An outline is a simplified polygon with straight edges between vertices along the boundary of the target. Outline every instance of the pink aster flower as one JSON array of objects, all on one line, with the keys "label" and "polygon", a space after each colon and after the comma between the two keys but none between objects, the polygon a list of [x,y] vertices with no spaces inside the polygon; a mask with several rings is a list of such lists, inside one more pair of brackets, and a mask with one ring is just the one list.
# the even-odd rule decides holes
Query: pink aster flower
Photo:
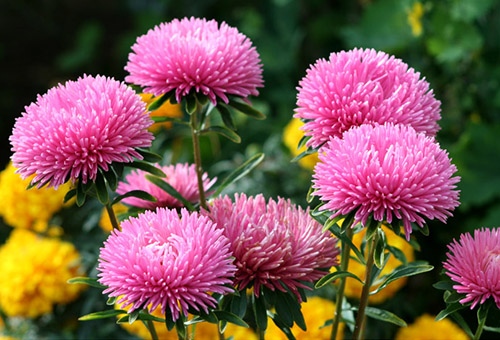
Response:
[{"label": "pink aster flower", "polygon": [[277,289],[286,293],[280,282],[285,285],[301,299],[297,287],[308,288],[301,281],[312,282],[324,276],[326,272],[318,269],[328,269],[332,266],[338,264],[336,258],[339,253],[337,246],[337,240],[328,232],[322,232],[322,226],[310,217],[309,212],[293,205],[290,201],[279,198],[277,202],[271,199],[267,203],[262,195],[247,198],[246,194],[236,195],[234,204],[228,196],[215,199],[210,206],[210,212],[203,211],[202,213],[208,214],[229,239],[231,243],[231,248],[238,270],[235,275],[235,283],[240,290],[253,284],[255,295],[259,296],[261,285],[273,290]]},{"label": "pink aster flower", "polygon": [[432,137],[439,129],[437,122],[440,118],[440,102],[435,99],[427,81],[419,78],[420,74],[399,59],[371,49],[355,49],[347,52],[331,53],[329,60],[321,59],[307,70],[307,75],[299,82],[297,106],[295,117],[306,120],[306,124],[301,128],[307,136],[312,136],[306,146],[318,147],[332,137],[341,137],[343,132],[348,130],[353,126],[375,123],[382,124],[389,122],[410,125],[418,132],[423,132]]},{"label": "pink aster flower", "polygon": [[459,194],[455,184],[460,181],[460,177],[452,177],[456,171],[447,154],[434,139],[416,131],[410,126],[387,124],[377,126],[365,125],[353,128],[343,134],[343,138],[331,138],[319,154],[320,161],[314,169],[313,181],[314,193],[326,202],[322,209],[336,212],[332,216],[343,215],[355,210],[355,220],[365,225],[369,216],[373,216],[374,220],[392,222],[393,217],[403,222],[407,239],[411,232],[411,221],[423,226],[424,218],[432,219],[436,218],[443,222],[459,204],[458,200]]},{"label": "pink aster flower", "polygon": [[443,267],[447,270],[446,274],[458,284],[452,287],[459,293],[467,295],[459,302],[464,304],[472,301],[471,308],[472,310],[478,303],[483,304],[488,298],[492,297],[500,310],[500,229],[483,229],[474,231],[474,238],[470,233],[462,234],[458,243],[455,239],[448,247],[451,252],[447,253],[447,259]]},{"label": "pink aster flower", "polygon": [[129,53],[129,61],[125,68],[131,74],[125,78],[127,82],[137,84],[145,87],[145,92],[151,93],[157,96],[175,89],[176,98],[178,102],[193,89],[209,97],[215,106],[217,97],[221,98],[224,102],[228,102],[228,94],[244,97],[251,95],[258,95],[257,87],[263,87],[262,72],[259,56],[255,48],[247,37],[225,23],[219,24],[214,20],[192,18],[176,19],[168,23],[163,23],[138,38],[136,43],[132,47],[133,53]]},{"label": "pink aster flower", "polygon": [[[142,190],[147,192],[157,199],[157,202],[151,202],[134,197],[130,197],[123,200],[123,203],[142,208],[151,209],[158,207],[180,208],[183,204],[160,188],[146,179],[147,172],[140,170],[130,172],[125,178],[126,182],[120,182],[117,189],[117,194],[122,194],[134,190]],[[196,203],[199,199],[199,194],[196,170],[194,164],[180,164],[165,166],[161,166],[157,164],[155,165],[166,174],[166,178],[163,179],[175,189],[187,200],[192,203]],[[205,192],[207,192],[215,182],[216,178],[210,180],[205,172],[202,177],[204,185]]]},{"label": "pink aster flower", "polygon": [[142,156],[134,149],[138,147],[149,147],[154,137],[147,129],[153,122],[147,113],[144,102],[133,90],[121,82],[101,76],[94,77],[86,75],[76,81],[70,81],[51,89],[45,95],[37,97],[37,102],[26,107],[22,117],[17,118],[10,140],[14,153],[12,157],[13,164],[24,179],[35,173],[34,182],[39,182],[39,187],[47,183],[56,188],[70,179],[74,182],[78,177],[84,183],[95,180],[99,167],[106,172],[112,162],[131,162],[135,158],[142,159]]},{"label": "pink aster flower", "polygon": [[186,317],[190,308],[208,313],[208,307],[216,307],[216,301],[210,293],[224,294],[233,290],[224,284],[229,284],[236,268],[232,263],[229,241],[210,219],[195,212],[190,214],[186,209],[182,209],[180,218],[176,210],[158,208],[155,212],[147,211],[136,218],[131,218],[121,223],[121,231],[113,230],[100,252],[98,270],[99,282],[109,287],[102,292],[112,297],[119,297],[117,304],[124,303],[124,307],[130,306],[129,313],[137,309],[146,308],[151,312],[160,306],[162,313],[170,312],[174,321],[178,319],[181,311]]}]

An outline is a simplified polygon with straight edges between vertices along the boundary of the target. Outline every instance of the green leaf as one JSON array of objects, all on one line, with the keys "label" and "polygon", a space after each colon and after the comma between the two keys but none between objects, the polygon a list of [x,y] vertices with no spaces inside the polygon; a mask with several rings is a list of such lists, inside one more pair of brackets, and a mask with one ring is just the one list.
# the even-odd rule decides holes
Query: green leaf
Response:
[{"label": "green leaf", "polygon": [[211,126],[207,128],[200,131],[200,134],[206,134],[210,132],[214,132],[236,143],[241,143],[241,137],[232,130],[223,126]]},{"label": "green leaf", "polygon": [[76,277],[69,279],[67,282],[71,284],[84,284],[93,287],[104,289],[108,288],[108,287],[99,283],[96,278],[80,277]]},{"label": "green leaf", "polygon": [[65,196],[63,202],[64,203],[68,202],[68,201],[74,197],[77,193],[77,189],[72,189],[68,191]]},{"label": "green leaf", "polygon": [[279,316],[285,327],[290,328],[293,326],[293,321],[294,323],[293,317],[289,310],[289,307],[284,298],[278,298],[275,304],[276,314],[279,315]]},{"label": "green leaf", "polygon": [[398,267],[389,274],[379,287],[369,294],[372,295],[377,293],[384,288],[390,283],[398,279],[403,277],[407,277],[430,271],[434,268],[433,266],[426,264],[422,261],[418,261],[410,263],[406,265],[402,265]]},{"label": "green leaf", "polygon": [[[314,194],[315,188],[314,190],[312,183],[309,188],[307,193],[306,198],[307,203],[309,203],[309,204],[313,201],[314,197],[313,192]],[[323,233],[325,230],[327,229],[323,230]]]},{"label": "green leaf", "polygon": [[445,291],[446,296],[444,300],[447,304],[457,302],[465,297],[463,296],[465,295],[452,291]]},{"label": "green leaf", "polygon": [[136,150],[139,154],[143,156],[143,160],[147,162],[153,162],[151,163],[159,162],[162,160],[162,156],[159,155],[148,150],[141,148],[136,148]]},{"label": "green leaf", "polygon": [[395,258],[403,264],[405,265],[409,263],[408,262],[406,256],[403,251],[402,251],[398,248],[388,245],[387,244],[386,248]]},{"label": "green leaf", "polygon": [[230,106],[242,113],[251,117],[258,120],[262,120],[266,118],[266,116],[262,113],[251,106],[245,103],[233,100],[230,100],[228,104]]},{"label": "green leaf", "polygon": [[149,175],[145,175],[146,179],[157,186],[170,195],[181,202],[189,210],[193,212],[194,208],[191,202],[190,202],[185,198],[174,188],[167,182],[160,178],[153,176]]},{"label": "green leaf", "polygon": [[288,340],[296,340],[296,339],[291,331],[289,327],[286,326],[281,318],[281,317],[274,313],[268,311],[268,315],[273,321],[278,328],[286,335]]},{"label": "green leaf", "polygon": [[230,112],[227,107],[223,104],[221,103],[217,103],[219,104],[215,107],[220,114],[220,115],[225,126],[230,129],[234,131],[236,130],[234,123],[231,116]]},{"label": "green leaf", "polygon": [[309,155],[313,154],[317,152],[317,149],[315,149],[309,148],[302,152],[291,160],[291,162],[296,162],[305,157]]},{"label": "green leaf", "polygon": [[78,207],[81,207],[85,202],[86,197],[86,193],[84,192],[82,182],[80,178],[78,181],[77,187],[76,198],[76,203]]},{"label": "green leaf", "polygon": [[101,311],[88,314],[77,319],[80,321],[87,321],[101,319],[113,317],[115,317],[122,314],[126,314],[127,312],[128,311],[117,309],[110,309],[112,310]]},{"label": "green leaf", "polygon": [[364,256],[362,252],[354,245],[351,239],[347,237],[346,233],[342,233],[340,228],[338,226],[334,225],[330,227],[330,231],[341,241],[346,243],[354,253],[355,253],[356,257],[361,264],[366,265],[366,261]]},{"label": "green leaf", "polygon": [[373,307],[366,307],[365,312],[366,316],[382,321],[390,323],[397,325],[401,327],[406,327],[407,323],[402,319],[396,315],[388,311],[381,309]]},{"label": "green leaf", "polygon": [[294,321],[301,329],[305,331],[307,330],[305,322],[303,315],[301,311],[301,307],[297,300],[296,301],[296,296],[292,293],[290,291],[286,286],[282,284],[283,287],[289,291],[286,294],[282,293],[280,294],[281,296],[277,298],[279,299],[282,295],[284,299],[288,306],[288,313],[291,313]]},{"label": "green leaf", "polygon": [[[453,318],[458,324],[467,334],[470,338],[473,338],[474,336],[470,328],[465,321],[462,316],[458,313],[453,313],[452,315],[451,313],[451,318]],[[482,328],[485,329],[485,328],[486,327]]]},{"label": "green leaf", "polygon": [[454,283],[450,280],[441,280],[443,281],[439,281],[433,284],[433,287],[439,290],[450,290],[450,291],[454,290],[453,287]]},{"label": "green leaf", "polygon": [[135,310],[131,313],[129,313],[129,317],[128,320],[129,324],[131,324],[136,321],[139,315],[140,310]]},{"label": "green leaf", "polygon": [[109,202],[109,196],[108,192],[102,172],[99,171],[98,175],[97,175],[95,183],[97,194],[98,199],[103,205],[107,205]]},{"label": "green leaf", "polygon": [[107,301],[106,302],[107,305],[111,305],[112,306],[116,303],[117,297],[109,297]]},{"label": "green leaf", "polygon": [[378,235],[377,241],[375,245],[374,254],[374,262],[377,268],[381,269],[382,267],[385,263],[386,254],[385,250],[386,246],[386,236],[384,232],[381,228],[377,228],[376,232]]},{"label": "green leaf", "polygon": [[300,140],[297,147],[297,150],[299,150],[306,145],[307,141],[308,141],[313,137],[311,136],[306,136],[304,135]]},{"label": "green leaf", "polygon": [[255,297],[255,294],[252,294],[252,303],[255,321],[259,330],[264,331],[267,329],[267,315],[265,303],[263,295],[262,294],[259,298]]},{"label": "green leaf", "polygon": [[170,97],[174,94],[175,90],[174,90],[167,92],[168,93],[162,95],[155,98],[154,97],[154,101],[149,104],[147,109],[150,111],[154,111],[160,108],[165,102],[169,100]]},{"label": "green leaf", "polygon": [[189,126],[189,123],[179,118],[174,117],[170,117],[162,116],[160,117],[151,117],[151,118],[155,123],[170,122],[185,125]]},{"label": "green leaf", "polygon": [[249,328],[249,325],[238,316],[230,312],[219,310],[212,311],[217,317],[220,320],[224,320],[237,325],[240,326],[244,327]]},{"label": "green leaf", "polygon": [[184,322],[184,316],[181,314],[180,314],[178,319],[176,320],[175,325],[177,333],[179,337],[179,339],[185,339],[186,337],[186,326]]},{"label": "green leaf", "polygon": [[117,175],[113,167],[109,167],[108,171],[103,171],[103,174],[106,180],[111,191],[115,192],[117,188],[118,184],[118,180]]},{"label": "green leaf", "polygon": [[185,103],[185,107],[186,111],[189,115],[191,115],[196,112],[197,106],[197,100],[195,95],[193,94],[189,94],[184,98],[186,99]]},{"label": "green leaf", "polygon": [[417,225],[417,228],[423,235],[428,236],[429,236],[430,233],[428,225],[425,222],[422,227],[418,227]]},{"label": "green leaf", "polygon": [[245,316],[247,308],[247,298],[246,294],[243,293],[238,296],[232,296],[232,298],[230,306],[230,311],[235,314],[241,318]]},{"label": "green leaf", "polygon": [[466,307],[466,306],[458,302],[455,303],[449,304],[448,304],[444,310],[443,310],[436,316],[435,321],[439,321],[445,318],[449,315],[453,313]]},{"label": "green leaf", "polygon": [[159,177],[164,178],[166,177],[166,175],[163,171],[156,167],[146,162],[137,160],[133,162],[126,164],[129,167],[140,169],[147,172]]},{"label": "green leaf", "polygon": [[483,325],[483,330],[491,332],[500,333],[500,327],[492,327],[485,325],[484,327]]},{"label": "green leaf", "polygon": [[176,324],[173,320],[171,314],[170,316],[170,312],[169,315],[165,315],[165,324],[168,331],[171,331],[176,325]]},{"label": "green leaf", "polygon": [[135,197],[144,200],[152,202],[156,202],[157,200],[156,198],[147,192],[140,190],[133,190],[118,196],[113,200],[112,205],[113,205],[128,197]]},{"label": "green leaf", "polygon": [[488,301],[487,303],[480,305],[480,306],[477,312],[477,317],[478,325],[484,325],[486,321],[488,313],[491,303]]},{"label": "green leaf", "polygon": [[265,156],[263,153],[258,153],[249,159],[231,173],[225,178],[217,189],[212,195],[212,196],[216,197],[229,185],[237,181],[243,177],[251,171],[258,165],[262,162]]},{"label": "green leaf", "polygon": [[357,280],[361,283],[364,284],[364,282],[358,277],[354,274],[346,271],[335,271],[337,272],[327,274],[317,281],[316,285],[315,286],[316,289],[320,288],[333,281],[340,278],[345,277],[349,277],[353,278]]}]

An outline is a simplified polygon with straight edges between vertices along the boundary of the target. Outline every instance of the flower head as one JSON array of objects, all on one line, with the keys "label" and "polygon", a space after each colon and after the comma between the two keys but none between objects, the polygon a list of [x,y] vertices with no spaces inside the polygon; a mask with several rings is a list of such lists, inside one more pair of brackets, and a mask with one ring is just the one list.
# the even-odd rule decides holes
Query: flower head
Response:
[{"label": "flower head", "polygon": [[439,321],[435,321],[433,316],[425,314],[416,319],[414,323],[406,327],[400,328],[396,334],[395,340],[406,340],[410,339],[415,340],[468,340],[469,338],[465,332],[458,326],[448,319],[443,319]]},{"label": "flower head", "polygon": [[296,113],[295,117],[308,121],[302,128],[307,136],[313,136],[306,145],[316,147],[328,141],[330,137],[341,137],[343,132],[348,130],[353,126],[389,122],[410,125],[418,132],[423,132],[433,137],[439,128],[437,122],[440,118],[440,102],[435,99],[427,81],[419,79],[420,75],[402,61],[386,54],[372,49],[355,49],[347,52],[331,53],[329,60],[321,59],[307,71],[307,75],[300,81]]},{"label": "flower head", "polygon": [[262,195],[251,197],[236,194],[234,204],[228,196],[214,199],[210,207],[210,212],[206,212],[229,239],[231,243],[231,248],[238,270],[235,275],[235,283],[240,290],[253,284],[255,295],[258,296],[262,285],[272,290],[276,289],[286,292],[281,283],[285,285],[300,298],[298,287],[307,288],[301,281],[313,282],[326,274],[321,270],[337,264],[336,258],[340,251],[336,246],[337,240],[330,233],[322,232],[322,226],[310,217],[308,210],[304,210],[281,198],[276,201],[269,199],[268,204]]},{"label": "flower head", "polygon": [[258,95],[257,87],[263,87],[262,72],[259,56],[255,48],[247,37],[225,23],[219,24],[214,20],[199,19],[191,17],[160,24],[138,38],[136,43],[132,47],[133,52],[129,54],[129,60],[125,68],[130,74],[125,81],[146,87],[144,91],[158,96],[168,92],[174,90],[178,102],[193,90],[209,97],[215,106],[218,97],[227,103],[228,99],[227,95],[236,95],[244,98],[250,95]]},{"label": "flower head", "polygon": [[471,308],[472,310],[478,303],[483,304],[488,298],[492,297],[498,308],[500,308],[500,228],[495,229],[474,230],[474,238],[470,233],[462,234],[459,241],[454,240],[448,247],[450,251],[447,255],[447,259],[443,266],[447,270],[446,274],[456,283],[453,287],[458,293],[467,295],[459,302],[464,304],[472,301]]},{"label": "flower head", "polygon": [[[33,177],[32,175],[24,181],[19,174],[15,173],[17,169],[10,163],[0,174],[0,215],[8,225],[19,228],[32,229],[42,232],[47,225],[53,214],[60,210],[63,206],[63,200],[66,193],[69,189],[69,184],[65,184],[63,188],[56,190],[52,188],[34,188],[26,190]],[[42,230],[37,229],[41,226]]]},{"label": "flower head", "polygon": [[146,130],[153,123],[146,111],[145,104],[133,90],[121,82],[101,76],[85,76],[75,81],[70,81],[49,90],[46,94],[38,97],[36,102],[25,108],[26,112],[17,119],[10,139],[14,153],[12,157],[13,164],[24,179],[35,173],[33,181],[38,183],[39,187],[47,183],[56,188],[70,179],[74,182],[78,177],[84,183],[95,180],[99,168],[107,172],[111,162],[131,162],[134,156],[142,160],[142,156],[134,149],[138,147],[149,147],[153,138],[152,134]]},{"label": "flower head", "polygon": [[23,229],[14,229],[6,243],[0,249],[0,307],[9,316],[20,316],[33,318],[52,311],[54,304],[66,304],[76,299],[85,286],[66,283],[69,279],[83,274],[79,265],[80,255],[72,244],[56,239],[40,237],[30,231]]},{"label": "flower head", "polygon": [[332,137],[319,155],[320,161],[316,166],[313,176],[313,187],[317,190],[313,193],[326,202],[322,209],[335,211],[335,216],[355,211],[355,219],[365,225],[370,215],[377,221],[392,223],[393,217],[403,222],[408,240],[411,232],[411,221],[422,227],[425,220],[436,218],[444,222],[458,204],[459,192],[455,185],[461,178],[452,176],[456,171],[456,167],[451,163],[447,153],[441,149],[434,139],[419,133],[409,126],[386,124],[377,126],[363,125],[344,132],[343,139]]},{"label": "flower head", "polygon": [[151,312],[159,307],[164,315],[168,309],[174,321],[178,319],[180,312],[187,316],[189,308],[208,312],[208,307],[216,307],[216,300],[209,293],[226,293],[232,290],[224,284],[230,283],[235,268],[230,257],[229,242],[209,219],[195,212],[191,214],[185,209],[181,209],[181,216],[174,210],[159,208],[155,211],[147,211],[135,218],[121,222],[121,231],[113,230],[101,249],[98,268],[99,282],[109,287],[103,291],[113,297],[119,297],[117,303],[124,303],[124,307],[131,305],[129,312],[146,307]]},{"label": "flower head", "polygon": [[[126,182],[120,182],[116,193],[122,194],[134,190],[142,190],[147,192],[157,199],[156,203],[133,197],[125,198],[122,202],[134,206],[149,209],[153,209],[157,207],[179,208],[183,206],[182,202],[173,197],[157,186],[146,179],[147,172],[140,170],[130,172],[125,178]],[[166,175],[165,181],[175,189],[188,201],[194,203],[199,200],[199,192],[195,164],[190,165],[186,163],[166,166],[161,166],[157,164],[156,167],[163,171]],[[215,182],[216,178],[210,180],[205,172],[202,177],[204,185],[204,190],[208,191]]]}]

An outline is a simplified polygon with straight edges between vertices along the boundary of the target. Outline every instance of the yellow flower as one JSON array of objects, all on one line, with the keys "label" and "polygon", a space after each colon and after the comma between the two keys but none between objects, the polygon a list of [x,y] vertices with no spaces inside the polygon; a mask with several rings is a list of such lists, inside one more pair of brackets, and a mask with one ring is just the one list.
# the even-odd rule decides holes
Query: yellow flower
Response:
[{"label": "yellow flower", "polygon": [[420,36],[422,34],[423,28],[422,23],[422,19],[424,12],[424,8],[421,2],[417,1],[415,3],[414,1],[412,8],[408,10],[408,14],[407,18],[408,22],[411,27],[412,31],[412,34],[416,37]]},{"label": "yellow flower", "polygon": [[[303,124],[300,119],[294,118],[287,124],[284,130],[283,137],[283,141],[290,151],[294,157],[298,156],[301,153],[307,149],[304,145],[301,149],[297,150],[298,143],[304,135],[303,131],[299,129]],[[303,167],[307,169],[312,170],[318,161],[317,153],[306,156],[299,160],[299,164]]]},{"label": "yellow flower", "polygon": [[[99,221],[98,225],[107,233],[111,232],[113,228],[108,214],[106,210],[106,208],[105,207],[102,211],[100,220]],[[117,203],[112,206],[114,212],[117,217],[119,215],[118,214],[126,212],[128,209],[126,206],[120,203]]]},{"label": "yellow flower", "polygon": [[[409,263],[414,260],[414,252],[413,247],[400,237],[395,234],[392,230],[386,227],[382,227],[385,232],[387,240],[387,244],[401,250],[405,255]],[[382,290],[375,294],[369,296],[369,302],[377,304],[382,302],[391,297],[406,284],[407,278],[405,277],[392,282]],[[361,296],[362,284],[358,281],[352,278],[347,278],[346,281],[345,292],[346,296],[351,297],[358,298]],[[352,259],[349,263],[348,271],[356,275],[363,280],[365,276],[365,266]],[[384,275],[389,273],[397,267],[403,264],[391,254],[391,255],[380,275]],[[363,230],[353,236],[353,242],[359,249],[366,231],[364,228]],[[375,285],[371,287],[371,291],[375,290],[379,285]]]},{"label": "yellow flower", "polygon": [[[194,325],[194,337],[188,339],[205,340],[219,340],[218,325],[206,322],[201,322],[188,327],[187,330],[190,337],[193,333],[193,327]],[[229,322],[224,333],[225,338],[228,338],[232,335],[234,340],[257,340],[257,336],[250,328],[240,327]],[[126,323],[119,324],[130,333],[135,335],[143,339],[150,339],[151,337],[149,332],[145,325],[140,321],[136,321],[132,324]],[[159,339],[166,340],[177,340],[178,338],[175,329],[168,331],[164,323],[157,322],[153,322]],[[164,318],[164,315],[161,313],[160,308],[156,308],[151,314],[157,317]],[[128,307],[123,308],[118,305],[114,306],[128,311]],[[118,318],[122,316],[123,315],[119,315]]]},{"label": "yellow flower", "polygon": [[23,229],[14,229],[6,243],[0,249],[0,307],[7,316],[19,316],[33,318],[52,311],[54,304],[64,304],[73,301],[85,287],[81,285],[68,284],[66,280],[82,274],[79,265],[79,255],[73,244],[55,239],[41,237],[30,231]]},{"label": "yellow flower", "polygon": [[19,228],[32,229],[42,233],[46,227],[48,222],[54,213],[61,209],[63,205],[63,199],[70,187],[69,183],[60,186],[58,190],[51,188],[44,188],[40,189],[34,188],[27,190],[26,189],[34,175],[24,181],[16,172],[11,162],[0,174],[0,215],[8,225]]},{"label": "yellow flower", "polygon": [[[151,112],[150,115],[152,117],[168,117],[179,118],[183,115],[180,104],[171,104],[169,100],[168,100],[163,104],[156,110]],[[159,131],[161,126],[167,129],[171,128],[172,124],[171,122],[165,122],[163,123],[157,123],[152,125],[149,130],[153,132]],[[154,101],[153,94],[143,93],[138,94],[141,96],[143,101],[148,105]]]},{"label": "yellow flower", "polygon": [[435,321],[433,316],[425,314],[415,320],[415,322],[407,327],[400,328],[395,336],[395,340],[404,340],[408,339],[417,340],[465,340],[469,339],[465,332],[447,318],[439,321]]},{"label": "yellow flower", "polygon": [[[307,299],[309,300],[302,304],[302,311],[307,328],[306,332],[300,329],[295,323],[291,330],[297,340],[307,340],[311,339],[320,340],[329,340],[330,338],[332,328],[331,326],[320,328],[324,325],[325,321],[333,316],[335,311],[335,304],[331,301],[315,296]],[[286,340],[287,338],[285,334],[277,327],[270,318],[268,321],[268,327],[266,331],[266,339],[279,340]],[[344,325],[342,322],[339,326],[339,331],[336,339],[343,339],[343,333]]]}]

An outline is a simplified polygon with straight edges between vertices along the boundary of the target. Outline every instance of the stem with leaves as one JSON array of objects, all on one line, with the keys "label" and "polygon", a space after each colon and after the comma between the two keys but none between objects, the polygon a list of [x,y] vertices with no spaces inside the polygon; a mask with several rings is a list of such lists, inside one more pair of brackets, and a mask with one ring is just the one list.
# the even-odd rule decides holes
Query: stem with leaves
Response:
[{"label": "stem with leaves", "polygon": [[151,335],[152,340],[159,340],[155,327],[153,321],[149,320],[146,321],[146,326],[149,331]]},{"label": "stem with leaves", "polygon": [[117,219],[111,204],[106,204],[105,206],[111,223],[113,228],[114,229],[119,230],[119,227]]},{"label": "stem with leaves", "polygon": [[192,138],[193,146],[194,159],[195,163],[198,182],[200,205],[203,209],[208,210],[204,189],[202,177],[203,173],[200,149],[199,137],[200,133],[201,122],[198,121],[198,117],[200,114],[202,107],[201,105],[197,104],[196,109],[191,115],[191,120],[190,122]]},{"label": "stem with leaves", "polygon": [[378,233],[376,232],[372,234],[372,238],[369,242],[368,256],[366,259],[366,270],[365,279],[359,304],[358,311],[356,318],[355,326],[353,335],[353,339],[361,339],[361,330],[362,330],[365,317],[365,311],[368,304],[368,298],[370,291],[372,276],[372,271],[374,263],[374,252],[378,237]]},{"label": "stem with leaves", "polygon": [[[331,335],[331,340],[337,339],[336,338],[340,321],[342,314],[342,308],[344,296],[345,287],[346,283],[346,277],[341,277],[336,296],[336,308],[333,323]],[[350,257],[350,246],[346,241],[342,241],[341,265],[340,270],[344,272],[348,270],[348,265]],[[346,233],[347,238],[351,240],[353,235],[353,229],[348,225]]]},{"label": "stem with leaves", "polygon": [[478,326],[474,335],[473,340],[479,340],[483,331],[486,321],[489,308],[489,305],[482,305],[479,309],[477,313]]}]

